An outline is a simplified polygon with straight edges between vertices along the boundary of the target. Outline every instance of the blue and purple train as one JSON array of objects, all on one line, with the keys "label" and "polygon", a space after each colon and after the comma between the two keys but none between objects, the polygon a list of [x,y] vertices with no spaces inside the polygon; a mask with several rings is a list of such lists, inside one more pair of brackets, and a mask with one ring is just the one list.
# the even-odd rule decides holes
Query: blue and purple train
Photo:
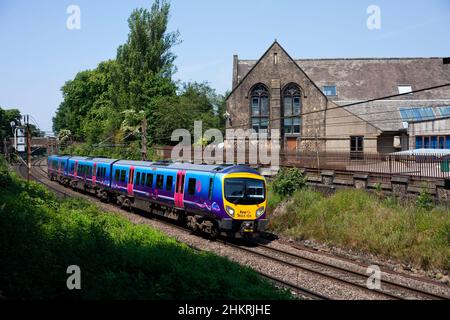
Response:
[{"label": "blue and purple train", "polygon": [[69,187],[93,194],[106,202],[115,202],[123,208],[129,210],[137,209],[186,223],[193,231],[203,232],[214,238],[220,235],[235,238],[255,237],[265,230],[267,223],[266,215],[267,201],[266,181],[255,169],[244,166],[197,165],[193,164],[120,160],[116,159],[63,156],[52,155],[48,157],[48,178]]}]

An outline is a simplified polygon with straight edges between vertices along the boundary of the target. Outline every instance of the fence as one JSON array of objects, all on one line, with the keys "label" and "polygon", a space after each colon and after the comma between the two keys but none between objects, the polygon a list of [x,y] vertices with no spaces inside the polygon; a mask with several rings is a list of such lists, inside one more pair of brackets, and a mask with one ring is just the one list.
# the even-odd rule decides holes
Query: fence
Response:
[{"label": "fence", "polygon": [[[450,155],[444,155],[439,153],[423,155],[399,155],[372,153],[326,152],[280,152],[280,166],[285,167],[295,167],[318,171],[323,170],[332,170],[387,175],[410,176],[441,179],[450,179]],[[222,163],[232,162],[235,163],[249,163],[249,157],[248,152],[243,154],[235,150],[233,161],[226,161],[224,154]],[[170,159],[171,155],[172,147],[165,146],[156,148],[158,155],[165,159]],[[194,152],[192,149],[191,159],[194,159]],[[254,165],[262,165],[259,163],[251,163]]]}]

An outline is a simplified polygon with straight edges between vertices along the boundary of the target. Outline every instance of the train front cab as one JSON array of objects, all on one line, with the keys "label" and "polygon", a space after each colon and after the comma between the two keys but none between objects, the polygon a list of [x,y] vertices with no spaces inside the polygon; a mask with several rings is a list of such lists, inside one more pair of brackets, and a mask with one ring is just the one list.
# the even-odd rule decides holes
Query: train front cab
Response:
[{"label": "train front cab", "polygon": [[225,211],[229,218],[220,220],[220,227],[221,231],[226,233],[227,236],[237,238],[250,238],[259,236],[266,228],[268,221],[266,218],[267,198],[266,182],[263,176],[253,173],[238,172],[225,175],[222,181],[222,194]]}]

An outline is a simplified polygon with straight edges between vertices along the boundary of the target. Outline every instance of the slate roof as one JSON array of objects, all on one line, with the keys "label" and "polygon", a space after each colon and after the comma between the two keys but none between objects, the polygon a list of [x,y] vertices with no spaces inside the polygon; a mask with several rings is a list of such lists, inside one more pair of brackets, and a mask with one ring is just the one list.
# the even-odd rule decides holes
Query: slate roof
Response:
[{"label": "slate roof", "polygon": [[[411,85],[413,90],[439,85],[450,82],[450,65],[443,64],[443,58],[358,58],[354,59],[296,59],[295,61],[320,88],[325,85],[337,85],[338,100],[366,100],[390,95],[398,94],[398,85]],[[450,99],[450,87],[414,94],[414,99],[440,99],[445,98]],[[258,60],[238,60],[237,69],[238,82],[240,82],[255,64]]]},{"label": "slate roof", "polygon": [[[336,85],[337,97],[328,97],[338,105],[345,105],[357,101],[363,101],[398,94],[398,85],[410,85],[415,90],[450,83],[450,64],[443,64],[443,58],[434,57],[430,58],[359,58],[329,59],[296,59],[295,61],[314,83],[320,88],[326,85]],[[345,108],[349,111],[383,131],[397,131],[404,128],[400,113],[400,108],[421,108],[429,106],[450,106],[450,86],[443,88],[404,96],[393,99],[361,104]],[[235,74],[238,78],[232,80],[237,86],[259,60],[241,60],[237,59]]]}]

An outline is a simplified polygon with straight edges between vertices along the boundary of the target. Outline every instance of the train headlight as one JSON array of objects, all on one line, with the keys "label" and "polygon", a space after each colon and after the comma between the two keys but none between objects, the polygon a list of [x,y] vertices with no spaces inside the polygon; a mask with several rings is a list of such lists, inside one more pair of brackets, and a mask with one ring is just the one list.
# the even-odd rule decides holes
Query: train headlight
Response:
[{"label": "train headlight", "polygon": [[257,208],[256,214],[257,218],[261,217],[265,212],[265,208],[264,206],[262,207],[258,209]]},{"label": "train headlight", "polygon": [[235,213],[235,210],[232,208],[228,206],[226,208],[227,213],[231,216],[234,217]]}]

